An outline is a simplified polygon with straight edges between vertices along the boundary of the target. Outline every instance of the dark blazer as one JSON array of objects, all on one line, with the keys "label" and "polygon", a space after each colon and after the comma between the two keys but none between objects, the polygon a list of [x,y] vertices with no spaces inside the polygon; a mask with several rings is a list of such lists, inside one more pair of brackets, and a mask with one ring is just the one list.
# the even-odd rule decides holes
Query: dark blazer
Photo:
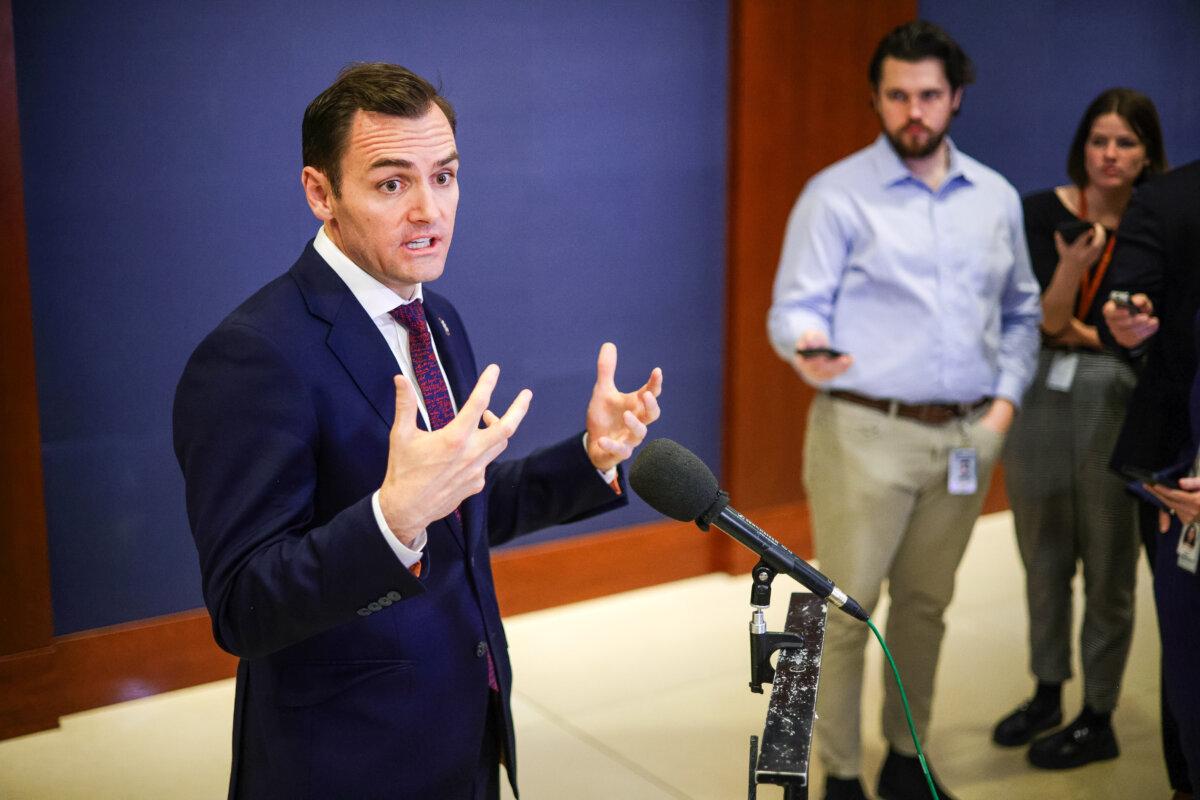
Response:
[{"label": "dark blazer", "polygon": [[[1146,293],[1152,299],[1161,327],[1146,345],[1145,359],[1112,460],[1114,469],[1127,464],[1157,471],[1188,457],[1183,448],[1190,440],[1188,405],[1190,387],[1198,362],[1191,328],[1200,302],[1200,160],[1181,167],[1138,187],[1121,223],[1104,291],[1115,289]],[[1111,333],[1101,325],[1101,336],[1112,344]]]},{"label": "dark blazer", "polygon": [[[491,465],[485,491],[462,503],[460,524],[452,515],[431,525],[419,580],[400,564],[379,531],[369,499],[384,477],[394,406],[395,359],[374,323],[310,243],[293,267],[242,304],[199,345],[185,369],[174,400],[174,447],[185,478],[189,517],[199,555],[204,594],[219,646],[241,658],[237,674],[230,797],[444,799],[467,797],[478,761],[489,700],[486,655],[490,650],[499,677],[507,769],[515,792],[516,766],[509,698],[511,671],[490,568],[489,547],[541,527],[580,519],[623,504],[588,461],[579,434],[527,457]],[[464,403],[478,375],[463,323],[447,300],[426,289],[424,299],[432,333],[455,397]]]}]

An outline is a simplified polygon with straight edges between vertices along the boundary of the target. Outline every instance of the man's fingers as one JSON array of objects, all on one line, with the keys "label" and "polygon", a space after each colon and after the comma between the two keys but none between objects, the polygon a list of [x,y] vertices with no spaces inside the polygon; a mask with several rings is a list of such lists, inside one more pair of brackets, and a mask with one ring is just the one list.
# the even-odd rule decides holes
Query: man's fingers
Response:
[{"label": "man's fingers", "polygon": [[460,409],[452,424],[466,425],[473,429],[478,427],[480,421],[487,410],[500,373],[499,366],[490,363],[481,374],[466,403]]},{"label": "man's fingers", "polygon": [[406,433],[416,429],[416,419],[418,408],[416,396],[410,383],[403,375],[398,374],[394,376],[395,400],[395,414],[392,428],[393,432]]},{"label": "man's fingers", "polygon": [[644,413],[642,419],[644,422],[649,423],[656,421],[660,416],[661,412],[656,395],[649,391],[645,391],[641,397],[644,408]]},{"label": "man's fingers", "polygon": [[488,427],[490,427],[500,420],[490,409],[485,411],[482,417],[484,424]]},{"label": "man's fingers", "polygon": [[804,332],[797,343],[797,349],[816,348],[828,346],[828,337],[822,332],[810,329]]},{"label": "man's fingers", "polygon": [[646,425],[631,411],[626,410],[623,415],[623,420],[627,429],[634,439],[633,445],[635,446],[645,438],[648,429]]},{"label": "man's fingers", "polygon": [[640,395],[645,392],[650,392],[656,397],[662,393],[663,374],[661,368],[656,367],[652,371],[648,380],[637,392]]},{"label": "man's fingers", "polygon": [[615,386],[615,372],[617,361],[617,350],[615,344],[608,342],[604,342],[600,349],[597,360],[597,384],[606,387]]},{"label": "man's fingers", "polygon": [[495,424],[489,423],[489,429],[498,428],[506,439],[514,435],[527,413],[532,399],[532,391],[524,388],[516,397],[502,416],[496,419]]},{"label": "man's fingers", "polygon": [[610,437],[603,436],[596,439],[596,444],[605,452],[618,457],[619,461],[627,459],[632,455],[632,451],[635,444],[618,442]]}]

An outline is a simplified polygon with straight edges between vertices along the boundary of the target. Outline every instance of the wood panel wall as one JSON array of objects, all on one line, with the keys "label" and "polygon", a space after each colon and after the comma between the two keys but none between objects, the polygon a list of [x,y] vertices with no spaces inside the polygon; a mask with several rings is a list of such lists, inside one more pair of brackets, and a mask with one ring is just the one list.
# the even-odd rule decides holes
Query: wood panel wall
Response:
[{"label": "wood panel wall", "polygon": [[[766,336],[766,317],[788,214],[807,180],[819,170],[871,142],[880,130],[869,102],[868,63],[878,42],[890,29],[916,16],[916,0],[804,0],[736,0],[731,17],[731,66],[728,255],[726,299],[727,346],[723,478],[735,505],[740,508],[789,507],[802,510],[804,496],[800,481],[805,419],[813,393],[772,350]],[[800,553],[811,552],[805,513],[779,518],[771,532]],[[751,567],[754,559],[729,546],[723,563],[731,570]]]},{"label": "wood panel wall", "polygon": [[53,722],[53,716],[34,699],[25,676],[32,676],[40,689],[50,678],[53,656],[52,615],[43,490],[31,305],[19,136],[12,21],[10,0],[0,0],[0,243],[0,376],[0,720],[4,719],[10,699],[35,726]]},{"label": "wood panel wall", "polygon": [[[876,42],[888,29],[915,15],[915,0],[734,0],[731,13],[729,202],[724,477],[736,505],[802,555],[812,554],[799,477],[804,415],[811,395],[766,344],[765,318],[786,216],[805,181],[817,170],[869,142],[878,129],[868,103],[866,64]],[[62,714],[232,676],[236,660],[215,647],[203,609],[55,638],[53,634],[22,189],[10,0],[0,0],[0,242],[0,431],[0,739],[54,726]],[[662,522],[497,553],[494,568],[501,610],[514,614],[720,570],[746,572],[756,559],[717,531],[702,534],[691,525]]]}]

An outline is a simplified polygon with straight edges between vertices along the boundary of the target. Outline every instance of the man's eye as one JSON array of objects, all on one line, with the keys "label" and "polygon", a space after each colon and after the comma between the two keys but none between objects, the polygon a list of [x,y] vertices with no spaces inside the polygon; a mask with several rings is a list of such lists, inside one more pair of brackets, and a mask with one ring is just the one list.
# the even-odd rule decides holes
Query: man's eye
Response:
[{"label": "man's eye", "polygon": [[435,177],[435,182],[439,185],[443,186],[448,185],[453,182],[454,176],[451,172],[443,172],[437,174]]},{"label": "man's eye", "polygon": [[380,187],[385,193],[395,193],[399,191],[402,185],[400,181],[395,179],[394,179],[383,182]]}]

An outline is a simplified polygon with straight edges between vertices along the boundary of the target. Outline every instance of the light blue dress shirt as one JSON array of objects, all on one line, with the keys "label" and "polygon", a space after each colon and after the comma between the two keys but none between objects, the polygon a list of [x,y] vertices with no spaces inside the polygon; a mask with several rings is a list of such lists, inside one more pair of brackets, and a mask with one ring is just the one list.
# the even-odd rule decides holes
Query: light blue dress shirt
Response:
[{"label": "light blue dress shirt", "polygon": [[790,215],[768,320],[771,343],[781,357],[791,363],[798,338],[809,328],[827,334],[831,346],[855,357],[851,369],[821,387],[909,403],[974,401],[986,396],[1002,397],[1018,404],[1036,369],[1041,311],[1038,284],[1031,269],[1018,193],[1002,176],[950,146],[949,171],[937,191],[913,176],[883,134],[870,146],[823,170],[810,180]]}]

